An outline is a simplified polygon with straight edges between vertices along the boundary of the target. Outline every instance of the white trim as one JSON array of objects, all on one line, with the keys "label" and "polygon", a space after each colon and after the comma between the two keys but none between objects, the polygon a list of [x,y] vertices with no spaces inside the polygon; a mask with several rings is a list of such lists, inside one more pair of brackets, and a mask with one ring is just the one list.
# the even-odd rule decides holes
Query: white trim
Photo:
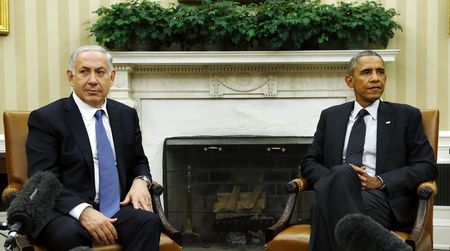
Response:
[{"label": "white trim", "polygon": [[450,239],[448,238],[448,234],[450,231],[450,206],[434,206],[433,223],[433,249],[442,250],[450,250]]},{"label": "white trim", "polygon": [[[316,50],[312,51],[203,51],[163,52],[155,52],[111,51],[114,59],[114,64],[151,65],[159,66],[166,65],[233,65],[254,64],[258,65],[263,64],[284,64],[325,64],[329,63],[342,64],[348,64],[348,62],[359,50]],[[383,58],[385,62],[393,62],[400,49],[387,49],[385,50],[376,50]]]},{"label": "white trim", "polygon": [[450,131],[441,131],[439,132],[438,151],[438,161],[437,159],[438,164],[449,164],[450,162]]},{"label": "white trim", "polygon": [[4,153],[5,151],[5,143],[4,134],[0,134],[0,153]]}]

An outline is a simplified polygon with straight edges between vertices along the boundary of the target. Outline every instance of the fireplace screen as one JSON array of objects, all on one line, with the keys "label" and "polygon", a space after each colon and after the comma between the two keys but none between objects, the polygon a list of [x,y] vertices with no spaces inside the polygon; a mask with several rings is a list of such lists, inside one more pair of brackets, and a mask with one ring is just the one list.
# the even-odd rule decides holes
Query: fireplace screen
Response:
[{"label": "fireplace screen", "polygon": [[[272,225],[281,214],[287,199],[285,186],[288,181],[298,176],[300,159],[305,153],[312,139],[303,137],[214,136],[200,136],[198,137],[183,137],[169,138],[165,140],[164,149],[163,177],[166,190],[164,200],[166,214],[172,224],[183,232],[183,240],[186,247],[193,246],[213,247],[218,246],[264,246],[264,229]],[[297,214],[301,214],[303,209],[299,209]]]}]

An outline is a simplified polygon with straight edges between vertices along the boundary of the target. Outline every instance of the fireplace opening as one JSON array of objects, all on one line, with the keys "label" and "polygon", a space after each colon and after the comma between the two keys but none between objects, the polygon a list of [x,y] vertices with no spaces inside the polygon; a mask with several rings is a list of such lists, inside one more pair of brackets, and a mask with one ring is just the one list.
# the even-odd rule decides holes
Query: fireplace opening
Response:
[{"label": "fireplace opening", "polygon": [[[212,247],[216,246],[237,247],[264,247],[264,230],[275,222],[282,213],[287,200],[286,183],[299,175],[299,163],[312,141],[312,137],[239,136],[196,136],[167,138],[164,143],[163,176],[165,187],[164,199],[165,211],[171,223],[176,228],[183,232],[183,240],[186,247],[193,246]],[[293,219],[303,218],[308,209],[303,207],[298,207],[295,211]]]}]

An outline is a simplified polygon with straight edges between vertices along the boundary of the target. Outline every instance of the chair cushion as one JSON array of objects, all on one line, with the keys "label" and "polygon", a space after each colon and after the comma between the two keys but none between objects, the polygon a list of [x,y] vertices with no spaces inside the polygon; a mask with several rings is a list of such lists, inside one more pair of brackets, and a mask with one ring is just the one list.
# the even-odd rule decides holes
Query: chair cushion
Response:
[{"label": "chair cushion", "polygon": [[93,250],[98,251],[121,251],[122,249],[120,245],[119,244],[115,244],[113,245],[94,245],[92,248]]},{"label": "chair cushion", "polygon": [[[271,241],[266,244],[266,251],[304,251],[308,250],[308,246],[310,233],[310,225],[302,224],[304,225],[294,225],[287,228],[281,232]],[[394,233],[404,240],[405,240],[409,237],[409,233],[397,231],[392,233]],[[431,243],[431,236],[428,232],[424,232],[424,239]],[[421,250],[420,248],[417,250]]]},{"label": "chair cushion", "polygon": [[[161,233],[160,240],[160,251],[181,251],[182,247],[180,246],[166,235],[167,234]],[[95,245],[93,246],[93,250],[98,251],[119,251],[121,250],[121,246],[117,244],[113,244],[115,245]],[[35,245],[34,248],[35,251],[45,251],[46,249],[40,246]]]},{"label": "chair cushion", "polygon": [[165,234],[163,233],[161,233],[160,240],[160,251],[181,251],[182,249],[183,248],[179,245]]},{"label": "chair cushion", "polygon": [[310,225],[304,224],[300,224],[298,225],[294,225],[287,228],[278,234],[274,239],[267,243],[266,243],[265,247],[267,251],[297,251],[308,250],[308,246],[311,229],[310,231]]},{"label": "chair cushion", "polygon": [[409,234],[405,232],[395,231],[396,232],[392,232],[395,234],[401,238],[401,239],[406,240],[409,236]]}]

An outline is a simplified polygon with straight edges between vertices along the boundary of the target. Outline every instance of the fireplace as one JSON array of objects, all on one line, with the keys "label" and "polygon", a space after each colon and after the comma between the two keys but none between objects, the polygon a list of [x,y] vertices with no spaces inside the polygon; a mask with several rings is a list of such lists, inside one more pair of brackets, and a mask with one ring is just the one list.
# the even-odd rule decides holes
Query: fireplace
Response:
[{"label": "fireplace", "polygon": [[[294,136],[309,137],[313,136],[320,112],[324,108],[353,99],[353,91],[346,86],[343,78],[348,60],[358,52],[352,49],[342,51],[240,51],[218,52],[112,52],[117,73],[114,85],[110,93],[110,97],[137,108],[141,120],[144,148],[149,158],[152,174],[155,179],[161,181],[163,177],[162,168],[163,142],[165,138],[180,136],[213,135],[235,135]],[[399,50],[378,50],[387,64],[386,71],[393,71],[389,64],[394,61]]]},{"label": "fireplace", "polygon": [[[262,245],[264,241],[263,230],[272,225],[282,212],[287,199],[285,186],[287,181],[297,177],[300,159],[305,153],[312,139],[308,137],[229,136],[198,136],[196,137],[180,137],[166,138],[164,146],[164,163],[163,167],[164,181],[167,185],[164,199],[167,216],[176,228],[188,232],[188,238],[184,238],[188,245],[222,245],[235,246]],[[192,238],[192,233],[196,234],[197,238]]]},{"label": "fireplace", "polygon": [[[167,190],[164,202],[169,221],[195,239],[199,236],[207,240],[216,238],[217,234],[214,229],[214,205],[217,201],[218,193],[235,194],[233,187],[239,187],[239,193],[252,193],[258,184],[264,186],[265,206],[259,215],[269,222],[272,216],[277,216],[284,205],[284,184],[297,174],[299,161],[314,133],[322,109],[354,99],[353,91],[346,86],[343,78],[347,63],[358,51],[250,51],[218,52],[112,52],[117,70],[115,83],[110,93],[110,97],[137,108],[140,118],[144,149],[149,157],[151,170],[154,180],[161,181]],[[399,50],[377,50],[385,60],[387,73],[396,70],[390,66]],[[188,174],[190,166],[192,219],[186,216],[186,198]],[[255,179],[258,182],[247,182],[223,180],[224,178]],[[198,222],[206,219],[210,221],[207,228],[198,228]],[[237,221],[248,226],[262,224],[267,222]],[[191,221],[193,230],[185,227],[187,221]],[[236,168],[236,164],[242,164],[246,171]],[[259,231],[253,231],[256,242]],[[268,143],[262,139],[272,139],[274,143]],[[244,240],[238,234],[235,239]],[[275,147],[267,152],[268,146]],[[216,228],[221,229],[216,223]]]}]

